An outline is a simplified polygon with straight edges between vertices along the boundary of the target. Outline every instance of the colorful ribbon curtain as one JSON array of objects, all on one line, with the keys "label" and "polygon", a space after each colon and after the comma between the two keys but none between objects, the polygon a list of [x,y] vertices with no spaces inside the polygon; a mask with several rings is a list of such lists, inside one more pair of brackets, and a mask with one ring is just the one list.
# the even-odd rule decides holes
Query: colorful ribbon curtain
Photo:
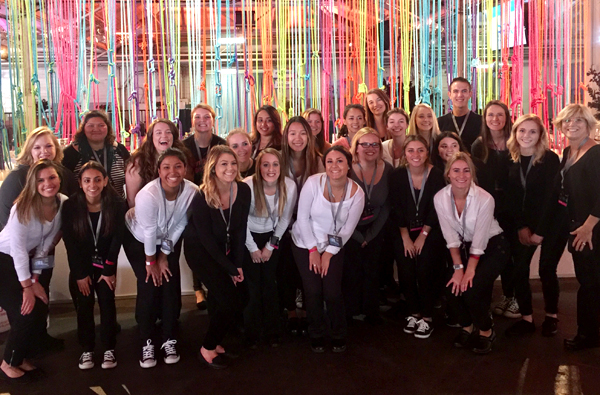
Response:
[{"label": "colorful ribbon curtain", "polygon": [[[446,0],[286,0],[6,0],[8,31],[6,45],[10,57],[2,66],[9,76],[2,83],[2,88],[10,91],[10,102],[0,103],[3,160],[8,164],[9,148],[19,149],[29,129],[47,123],[60,138],[72,139],[82,114],[94,108],[108,111],[119,139],[133,149],[140,145],[142,127],[161,117],[179,123],[179,111],[205,101],[216,109],[216,129],[221,136],[237,125],[250,130],[254,111],[263,104],[274,105],[285,119],[302,113],[308,106],[321,109],[327,136],[340,126],[345,105],[364,102],[367,90],[378,87],[386,89],[394,105],[410,110],[417,102],[429,103],[439,115],[451,109],[451,104],[443,101],[448,84],[455,76],[464,76],[473,82],[472,109],[481,110],[489,100],[500,99],[510,105],[513,117],[533,111],[541,116],[549,127],[555,114],[568,102],[585,102],[585,71],[590,64],[591,25],[590,0]],[[565,142],[557,132],[551,131],[554,147],[560,150]],[[8,141],[8,119],[14,136]]]}]

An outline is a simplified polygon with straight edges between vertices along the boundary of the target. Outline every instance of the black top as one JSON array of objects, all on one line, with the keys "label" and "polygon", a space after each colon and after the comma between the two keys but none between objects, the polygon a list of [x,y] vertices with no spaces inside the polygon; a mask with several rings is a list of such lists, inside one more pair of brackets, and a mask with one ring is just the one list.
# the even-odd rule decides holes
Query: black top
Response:
[{"label": "black top", "polygon": [[[487,161],[483,163],[483,144],[480,137],[472,144],[472,157],[480,163],[485,174],[481,174],[482,180],[479,180],[479,184],[495,198],[495,216],[505,218],[500,214],[512,211],[508,205],[508,199],[505,198],[506,189],[508,188],[508,178],[509,168],[513,162],[509,150],[497,150],[488,147],[488,154]],[[478,171],[478,179],[481,177]]]},{"label": "black top", "polygon": [[203,148],[197,147],[193,134],[183,140],[183,144],[190,150],[194,159],[193,169],[194,173],[194,183],[197,185],[201,185],[203,181],[204,167],[207,158],[208,152],[208,148],[219,145],[226,145],[226,141],[222,138],[217,135],[213,134],[210,142],[209,147]]},{"label": "black top", "polygon": [[[557,201],[553,199],[552,187],[560,166],[559,157],[553,152],[547,149],[542,161],[531,166],[528,174],[527,169],[532,157],[521,157],[521,162],[516,163],[512,162],[509,168],[509,182],[506,192],[507,202],[514,225],[517,230],[527,226],[534,233],[544,237],[548,235],[553,219],[552,209]],[[521,172],[526,178],[526,189],[524,190],[522,185]]]},{"label": "black top", "polygon": [[[6,225],[10,215],[10,211],[16,199],[25,187],[26,177],[30,167],[29,165],[20,165],[11,171],[2,183],[0,187],[0,232]],[[67,196],[69,196],[78,190],[79,186],[75,176],[72,171],[61,165],[62,179],[60,192]]]},{"label": "black top", "polygon": [[[565,191],[568,195],[568,200],[567,207],[570,221],[571,221],[570,229],[573,230],[580,226],[585,222],[589,215],[600,218],[600,145],[595,145],[588,150],[564,175],[564,187]],[[563,153],[563,161],[561,165],[562,170],[570,153],[571,147],[567,147]]]},{"label": "black top", "polygon": [[249,176],[251,176],[255,174],[255,163],[253,162],[252,166],[251,166],[245,171],[240,171],[241,177],[243,179]]},{"label": "black top", "polygon": [[[69,200],[65,201],[62,213],[62,224],[63,238],[67,252],[69,266],[72,274],[77,281],[93,274],[92,256],[95,252],[93,235],[96,230],[99,213],[91,213],[92,221],[94,227],[93,231],[88,225],[85,239],[81,240],[75,231],[74,226],[76,216],[79,211],[76,207],[76,203],[73,195]],[[101,225],[100,234],[98,241],[98,252],[103,262],[102,275],[107,276],[115,275],[118,256],[121,248],[125,225],[125,213],[127,209],[125,201],[120,199],[114,203],[116,207],[114,220],[116,221],[113,232],[107,236],[104,235],[104,224]],[[106,263],[108,261],[113,264]]]},{"label": "black top", "polygon": [[238,268],[241,268],[244,260],[246,233],[247,222],[251,203],[251,191],[249,186],[242,182],[237,182],[238,191],[234,202],[231,208],[223,211],[225,218],[229,220],[229,210],[232,209],[229,233],[230,237],[230,253],[226,256],[226,243],[227,233],[226,224],[219,210],[208,206],[204,193],[201,192],[195,196],[190,205],[191,218],[184,234],[185,244],[194,250],[194,255],[203,260],[208,260],[218,263],[229,275],[238,276]]},{"label": "black top", "polygon": [[460,117],[456,117],[456,123],[459,128],[457,130],[452,118],[452,113],[445,114],[437,119],[440,132],[450,131],[455,132],[460,135],[461,139],[469,152],[471,152],[471,147],[474,142],[480,135],[482,124],[482,117],[478,114],[471,111],[461,136],[458,131],[461,128],[465,119],[466,115]]},{"label": "black top", "polygon": [[[255,159],[258,155],[264,148],[263,149],[259,149],[260,143],[260,137],[257,141],[252,144],[252,158]],[[279,151],[282,149],[281,145],[274,145],[272,140],[265,148],[273,148]]]},{"label": "black top", "polygon": [[[395,224],[400,227],[409,228],[412,221],[417,220],[417,208],[411,192],[407,168],[403,167],[399,167],[392,172],[390,185],[390,194],[392,205],[393,215],[395,219]],[[423,221],[423,224],[429,226],[434,229],[439,227],[438,220],[434,205],[434,195],[446,185],[443,174],[438,168],[432,167],[428,174],[419,205],[419,220]],[[415,199],[419,197],[415,188]]]}]

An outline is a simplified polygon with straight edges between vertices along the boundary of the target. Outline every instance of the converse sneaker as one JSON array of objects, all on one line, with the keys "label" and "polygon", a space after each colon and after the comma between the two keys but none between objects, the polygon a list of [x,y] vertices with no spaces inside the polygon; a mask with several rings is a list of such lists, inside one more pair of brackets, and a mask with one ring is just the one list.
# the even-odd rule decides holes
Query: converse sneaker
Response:
[{"label": "converse sneaker", "polygon": [[84,352],[81,356],[79,360],[79,368],[83,370],[91,369],[94,367],[94,363],[93,359],[94,353],[92,352]]},{"label": "converse sneaker", "polygon": [[114,350],[108,350],[104,352],[103,361],[102,365],[100,366],[104,369],[111,369],[117,366],[117,361],[114,352]]},{"label": "converse sneaker", "polygon": [[169,339],[164,343],[162,344],[161,349],[164,349],[165,356],[163,361],[167,364],[174,364],[178,362],[179,362],[180,358],[179,354],[177,352],[175,345],[178,341]]},{"label": "converse sneaker", "polygon": [[411,316],[406,317],[406,324],[404,328],[404,332],[409,334],[413,334],[416,332],[418,325],[417,326],[418,321],[419,320],[415,317],[411,315]]},{"label": "converse sneaker", "polygon": [[156,366],[156,361],[154,353],[154,346],[151,341],[152,340],[148,339],[146,345],[147,346],[143,346],[142,353],[142,358],[139,362],[141,367],[144,368],[150,368]]},{"label": "converse sneaker", "polygon": [[511,298],[509,303],[503,314],[505,317],[512,318],[521,318],[522,316],[519,310],[519,307],[517,302],[515,298]]},{"label": "converse sneaker", "polygon": [[423,319],[420,319],[417,323],[417,328],[415,332],[414,331],[414,336],[417,338],[424,339],[428,338],[431,334],[433,330],[431,323]]},{"label": "converse sneaker", "polygon": [[493,308],[493,314],[498,315],[503,315],[509,305],[512,298],[507,298],[506,296],[502,295],[500,302]]}]

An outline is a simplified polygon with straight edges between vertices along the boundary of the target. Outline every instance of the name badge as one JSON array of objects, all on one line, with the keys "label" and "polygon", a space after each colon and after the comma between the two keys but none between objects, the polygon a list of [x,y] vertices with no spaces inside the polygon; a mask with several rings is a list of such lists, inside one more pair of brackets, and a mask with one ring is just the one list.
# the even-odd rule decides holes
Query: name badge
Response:
[{"label": "name badge", "polygon": [[92,265],[95,267],[101,268],[101,270],[104,266],[104,263],[102,257],[99,257],[101,256],[95,254],[95,255],[92,256]]},{"label": "name badge", "polygon": [[43,257],[37,257],[32,259],[32,269],[35,270],[42,270],[49,269],[53,268],[55,263],[54,258],[56,257],[52,256],[47,256]]},{"label": "name badge", "polygon": [[169,253],[172,252],[173,248],[173,244],[172,240],[167,239],[163,239],[161,242],[161,249],[165,252]]},{"label": "name badge", "polygon": [[568,203],[568,195],[565,190],[561,190],[560,195],[559,193],[558,203],[565,207],[567,207]]},{"label": "name badge", "polygon": [[341,248],[342,246],[342,238],[339,236],[328,234],[328,244],[331,246]]}]

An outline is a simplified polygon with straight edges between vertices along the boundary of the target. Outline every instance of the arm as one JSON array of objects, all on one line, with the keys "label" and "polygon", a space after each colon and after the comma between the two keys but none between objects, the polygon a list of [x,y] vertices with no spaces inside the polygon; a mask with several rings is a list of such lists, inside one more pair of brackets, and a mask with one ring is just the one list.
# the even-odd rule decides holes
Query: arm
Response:
[{"label": "arm", "polygon": [[14,202],[24,188],[27,171],[20,170],[22,168],[17,168],[9,173],[0,187],[0,229],[3,229],[7,224],[10,214],[11,209],[14,204]]},{"label": "arm", "polygon": [[238,218],[232,218],[232,222],[237,221],[239,225],[231,236],[232,244],[231,249],[235,260],[234,264],[238,269],[242,267],[243,261],[248,219],[251,198],[250,193],[250,189],[245,183],[237,183],[238,189],[236,199],[234,203],[234,214]]},{"label": "arm", "polygon": [[139,168],[133,163],[128,163],[125,173],[125,186],[127,198],[127,202],[130,208],[135,207],[135,198],[137,194],[140,190],[143,181],[139,173]]},{"label": "arm", "polygon": [[109,248],[105,258],[105,262],[102,274],[107,277],[115,275],[116,271],[118,257],[122,244],[125,227],[125,221],[126,203],[124,202],[117,203],[118,210],[116,210],[116,221]]},{"label": "arm", "polygon": [[309,249],[317,246],[317,241],[313,233],[310,216],[311,214],[311,210],[316,194],[319,193],[319,189],[318,185],[320,177],[309,178],[309,179],[305,184],[301,191],[298,206],[297,223],[298,229],[301,231],[295,233],[295,237],[297,237],[303,241],[304,245],[308,247]]},{"label": "arm", "polygon": [[[352,180],[352,189],[356,188],[356,191],[351,201],[351,205],[349,209],[347,219],[337,235],[342,238],[342,245],[345,245],[350,238],[359,221],[364,208],[365,199],[363,190],[354,182]],[[341,248],[328,245],[325,251],[333,255],[337,254]]]},{"label": "arm", "polygon": [[[479,193],[478,199],[484,199],[477,213],[476,222],[471,246],[470,250],[470,254],[478,256],[483,255],[487,246],[489,239],[489,232],[491,225],[494,220],[494,199],[490,196],[483,196]],[[473,205],[474,201],[470,204]]]},{"label": "arm", "polygon": [[63,238],[67,254],[69,267],[73,277],[77,280],[81,280],[88,276],[88,272],[82,258],[85,255],[80,248],[83,244],[76,236],[73,226],[74,220],[72,214],[74,211],[70,206],[70,204],[66,204],[62,213],[63,218],[62,225]]},{"label": "arm", "polygon": [[143,239],[144,249],[146,256],[153,256],[156,254],[158,211],[159,210],[157,199],[146,189],[139,191],[135,198],[136,205],[135,212],[135,220],[142,231],[143,235]]}]

